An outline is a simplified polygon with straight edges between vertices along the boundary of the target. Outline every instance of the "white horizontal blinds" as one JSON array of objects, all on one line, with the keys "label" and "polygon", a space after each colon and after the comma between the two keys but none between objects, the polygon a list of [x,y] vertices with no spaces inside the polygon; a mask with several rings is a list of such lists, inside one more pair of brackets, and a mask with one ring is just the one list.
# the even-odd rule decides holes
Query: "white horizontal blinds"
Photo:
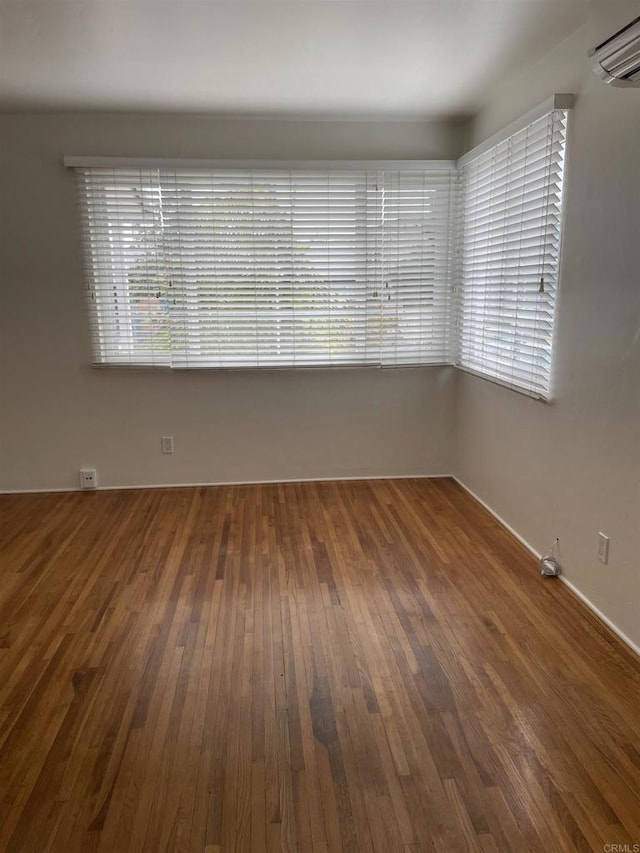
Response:
[{"label": "white horizontal blinds", "polygon": [[389,171],[384,174],[383,273],[383,363],[396,365],[442,363],[451,361],[451,297],[454,231],[452,227],[457,181],[456,170],[439,170],[432,172]]},{"label": "white horizontal blinds", "polygon": [[159,173],[163,196],[164,240],[175,296],[172,364],[176,367],[260,367],[338,365],[380,363],[379,346],[368,327],[377,307],[369,297],[371,278],[375,273],[379,199],[374,175],[364,170],[332,172],[212,171],[185,170]]},{"label": "white horizontal blinds", "polygon": [[550,392],[551,364],[561,231],[561,212],[567,111],[555,110],[463,166],[463,208],[461,290],[459,305],[458,364],[463,367],[542,398],[548,398]]},{"label": "white horizontal blinds", "polygon": [[156,171],[97,169],[81,169],[79,173],[81,196],[81,213],[85,236],[86,262],[89,274],[90,320],[95,363],[150,365],[169,365],[171,356],[169,312],[171,303],[170,286],[164,249],[162,191]]},{"label": "white horizontal blinds", "polygon": [[456,179],[456,170],[393,170],[357,168],[295,170],[163,168],[79,167],[92,305],[91,309],[95,362],[104,364],[167,365],[178,368],[428,364],[450,361],[451,220]]}]

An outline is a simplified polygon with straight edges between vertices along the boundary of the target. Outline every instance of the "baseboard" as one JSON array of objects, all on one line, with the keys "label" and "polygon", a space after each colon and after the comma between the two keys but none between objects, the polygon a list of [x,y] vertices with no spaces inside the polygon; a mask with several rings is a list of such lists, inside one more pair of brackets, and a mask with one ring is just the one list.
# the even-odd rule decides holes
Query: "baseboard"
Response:
[{"label": "baseboard", "polygon": [[569,580],[561,574],[559,578],[581,602],[585,604],[599,620],[603,622],[606,626],[636,654],[640,657],[640,645],[637,644],[621,630],[586,596]]},{"label": "baseboard", "polygon": [[[558,578],[583,604],[627,646],[640,658],[640,646],[629,637],[614,623],[572,582],[561,573]],[[475,500],[480,504],[528,550],[536,559],[540,559],[542,555],[504,519],[488,504],[454,474],[453,479]]]},{"label": "baseboard", "polygon": [[68,493],[80,491],[79,487],[63,487],[61,488],[52,488],[30,489],[0,490],[0,496],[5,495],[38,494],[47,494]]},{"label": "baseboard", "polygon": [[542,555],[503,518],[489,505],[455,475],[451,477],[475,500],[480,504],[504,527],[534,556],[539,560]]},{"label": "baseboard", "polygon": [[215,481],[204,482],[166,483],[98,486],[95,490],[83,490],[78,487],[32,489],[0,490],[0,495],[67,493],[85,491],[109,491],[151,489],[187,488],[223,486],[270,485],[323,482],[341,482],[375,480],[432,479],[453,478],[451,474],[402,474],[396,475],[337,476],[317,478],[312,477],[283,479]]}]

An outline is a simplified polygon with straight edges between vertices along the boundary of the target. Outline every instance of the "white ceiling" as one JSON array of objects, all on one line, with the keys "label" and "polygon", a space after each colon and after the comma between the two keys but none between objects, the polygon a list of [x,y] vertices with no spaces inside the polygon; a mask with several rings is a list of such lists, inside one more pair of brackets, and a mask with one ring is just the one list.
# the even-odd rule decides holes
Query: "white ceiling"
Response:
[{"label": "white ceiling", "polygon": [[289,3],[276,0],[221,2],[215,0],[0,0],[0,109],[87,109],[210,112],[226,114],[420,117],[472,113],[483,101],[489,86],[520,63],[540,56],[578,27],[586,17],[588,0],[298,0]]}]

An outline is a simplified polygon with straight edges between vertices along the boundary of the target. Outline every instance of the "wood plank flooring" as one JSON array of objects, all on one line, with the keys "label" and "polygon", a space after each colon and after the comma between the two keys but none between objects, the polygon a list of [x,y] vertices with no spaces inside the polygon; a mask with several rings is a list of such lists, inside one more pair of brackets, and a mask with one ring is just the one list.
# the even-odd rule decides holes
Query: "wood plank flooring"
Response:
[{"label": "wood plank flooring", "polygon": [[406,480],[153,490],[0,497],[0,851],[98,851],[205,851],[328,851],[603,851],[606,844],[640,844],[640,664],[558,581],[540,578],[532,557],[452,480]]}]

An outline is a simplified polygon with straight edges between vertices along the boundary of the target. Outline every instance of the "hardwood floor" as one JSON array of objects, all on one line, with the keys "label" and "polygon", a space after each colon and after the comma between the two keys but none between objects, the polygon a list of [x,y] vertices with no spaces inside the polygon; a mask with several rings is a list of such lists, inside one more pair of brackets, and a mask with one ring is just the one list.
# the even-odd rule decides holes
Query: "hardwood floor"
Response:
[{"label": "hardwood floor", "polygon": [[383,851],[604,851],[604,844],[640,844],[640,662],[557,581],[540,578],[532,556],[451,480],[413,480],[11,496],[0,497],[0,851],[83,851]]}]

